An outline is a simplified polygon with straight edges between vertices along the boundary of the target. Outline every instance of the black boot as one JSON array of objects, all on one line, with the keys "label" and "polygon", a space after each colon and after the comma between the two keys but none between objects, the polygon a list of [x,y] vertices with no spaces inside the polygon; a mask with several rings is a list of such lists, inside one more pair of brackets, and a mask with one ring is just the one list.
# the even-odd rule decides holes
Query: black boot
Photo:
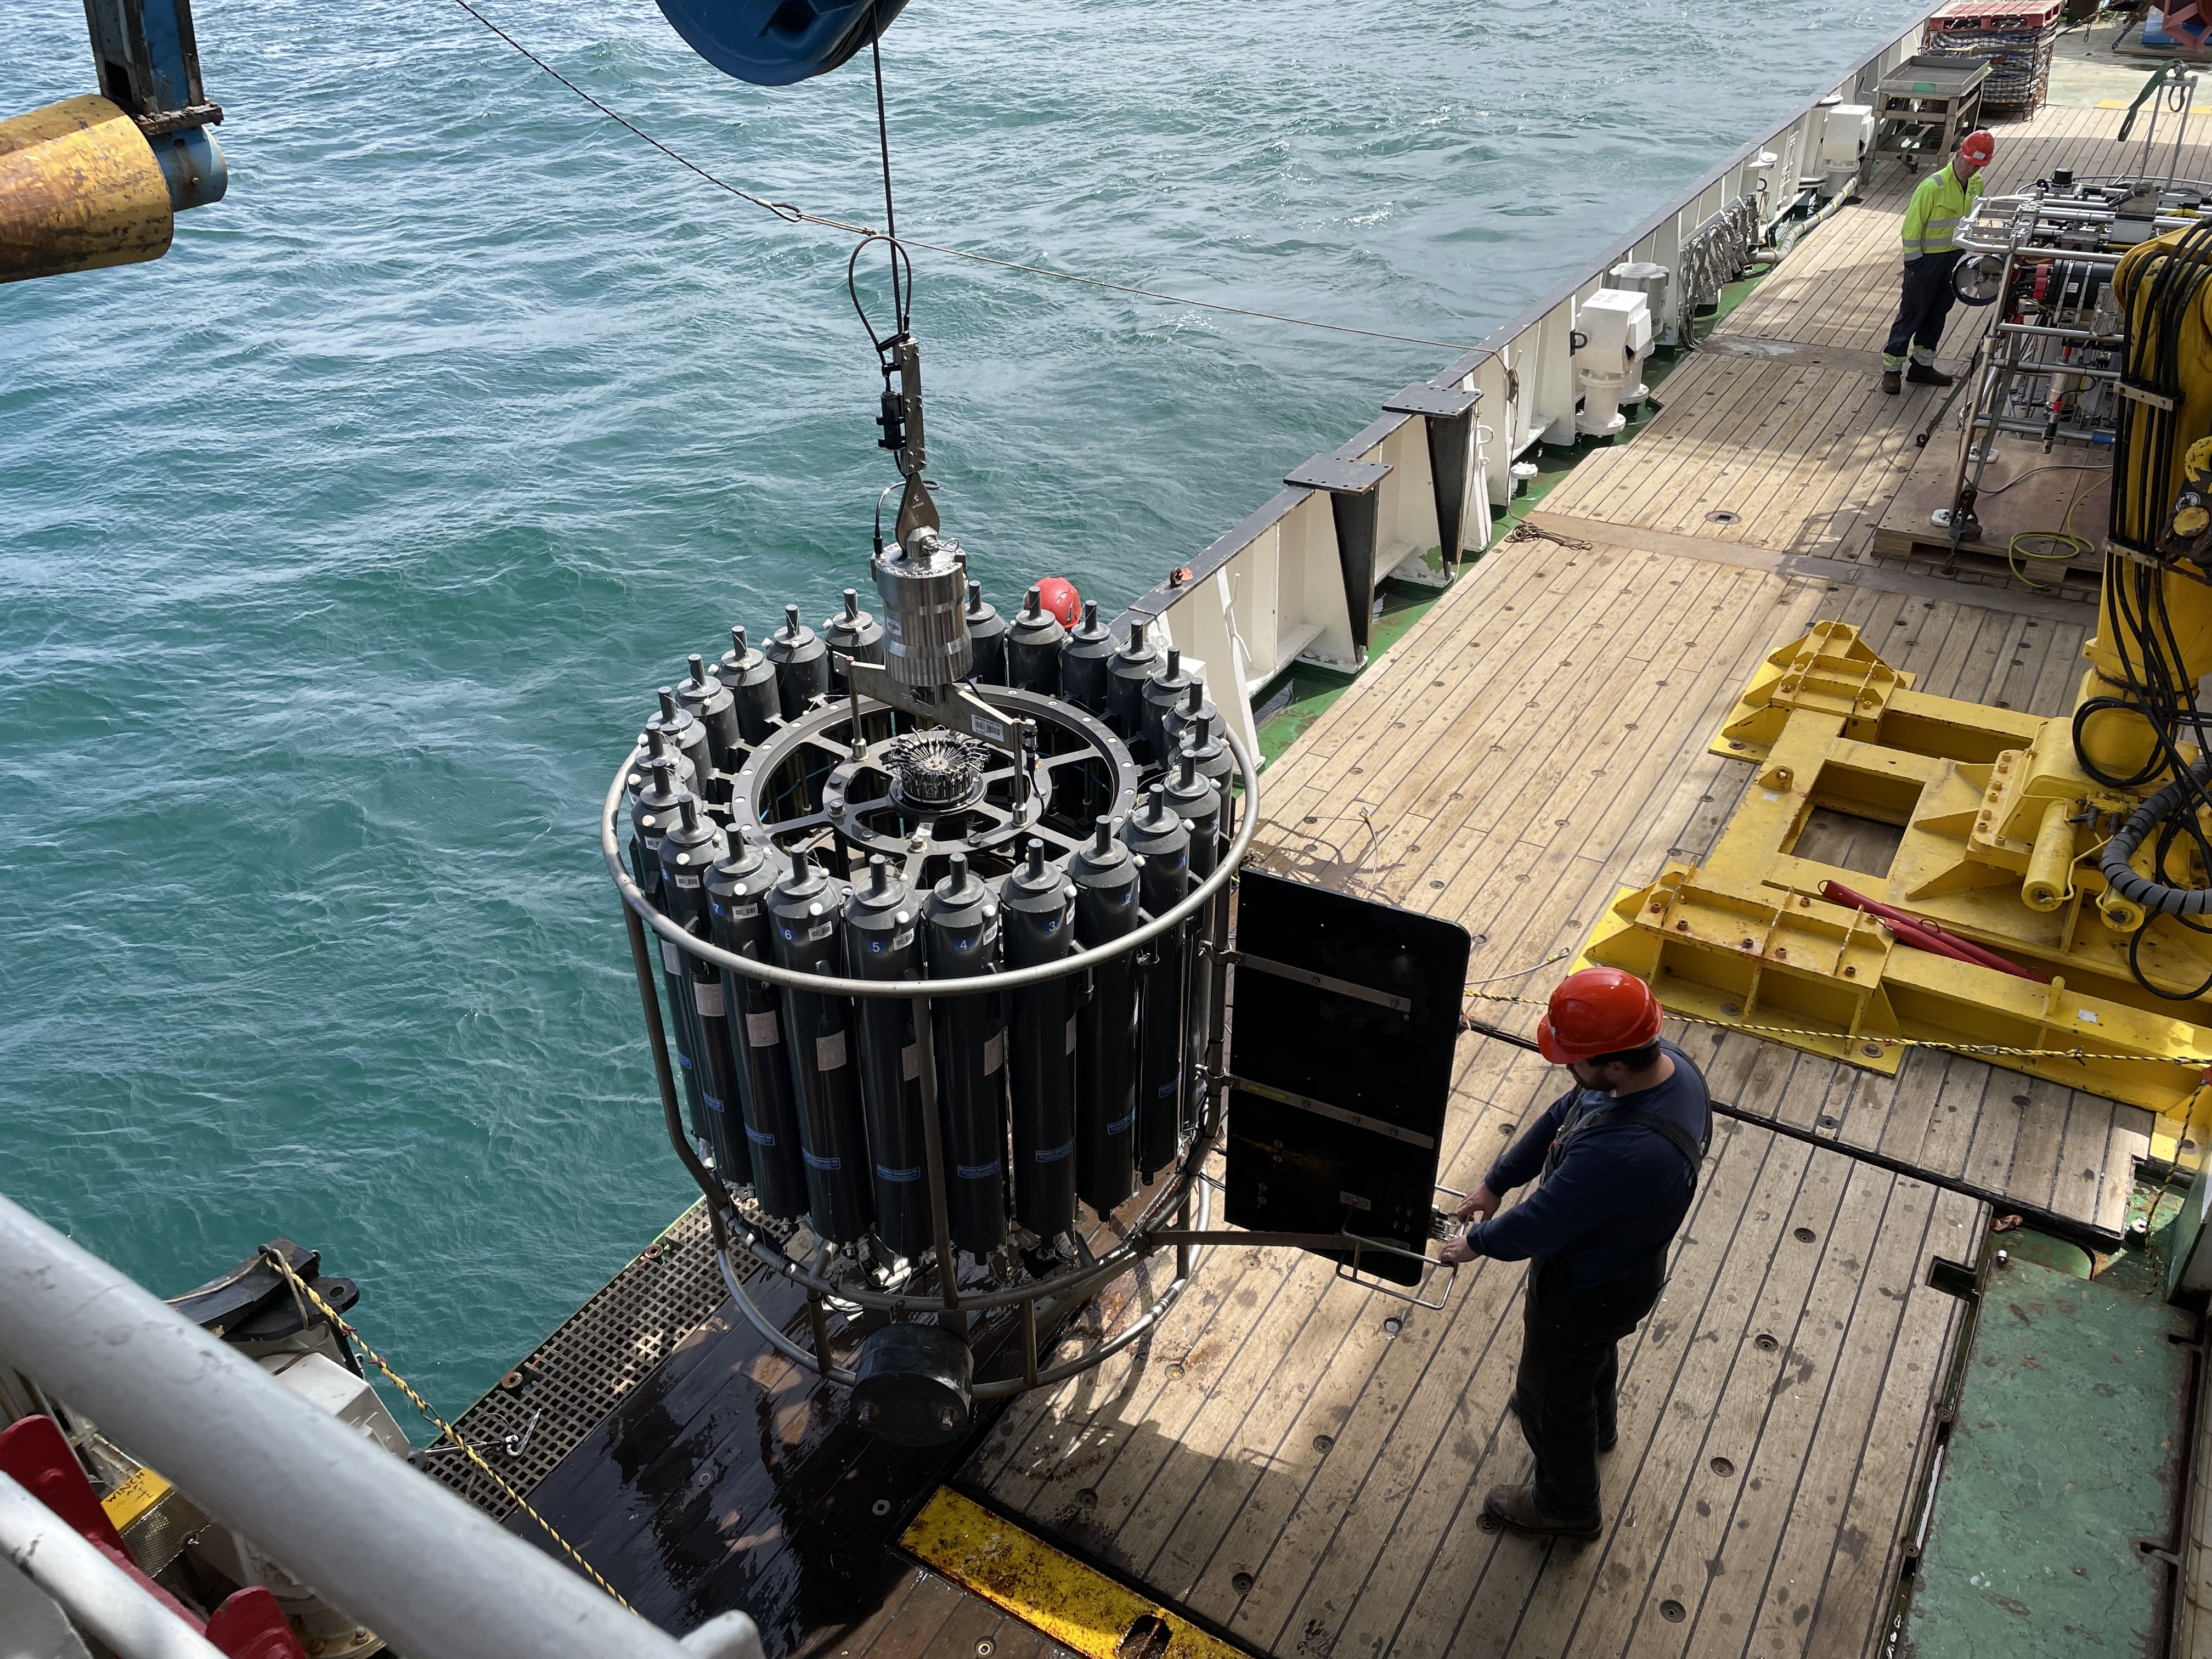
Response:
[{"label": "black boot", "polygon": [[1901,392],[1901,377],[1899,370],[1886,369],[1881,375],[1881,389],[1886,394],[1897,395]]},{"label": "black boot", "polygon": [[1534,1536],[1556,1536],[1580,1542],[1596,1541],[1603,1534],[1602,1517],[1596,1515],[1579,1519],[1553,1516],[1537,1507],[1532,1485],[1506,1485],[1492,1487],[1486,1495],[1482,1512],[1494,1525]]},{"label": "black boot", "polygon": [[1938,370],[1931,365],[1920,363],[1917,361],[1910,364],[1905,378],[1914,384],[1945,387],[1954,385],[1954,377]]}]

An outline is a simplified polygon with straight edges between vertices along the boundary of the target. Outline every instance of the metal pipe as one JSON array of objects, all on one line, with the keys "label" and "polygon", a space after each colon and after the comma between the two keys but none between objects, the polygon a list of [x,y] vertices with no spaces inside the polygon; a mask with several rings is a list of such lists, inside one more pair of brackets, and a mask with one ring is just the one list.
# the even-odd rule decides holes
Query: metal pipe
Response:
[{"label": "metal pipe", "polygon": [[[1176,905],[1127,933],[1056,962],[968,978],[931,981],[933,995],[960,995],[1011,991],[1071,975],[1141,945],[1182,922],[1227,884],[1249,846],[1257,825],[1256,765],[1234,733],[1224,730],[1219,735],[1237,764],[1244,794],[1243,820],[1220,866]],[[878,998],[908,994],[901,981],[839,978],[802,973],[738,956],[684,931],[652,905],[625,866],[616,837],[617,813],[629,769],[643,750],[635,749],[615,776],[602,803],[599,823],[602,858],[627,908],[649,929],[682,951],[739,977],[836,997]]]},{"label": "metal pipe", "polygon": [[817,1372],[826,1379],[832,1376],[831,1346],[827,1325],[826,1310],[822,1294],[810,1288],[807,1299],[807,1311],[810,1335],[814,1346],[813,1364]]},{"label": "metal pipe", "polygon": [[[2049,429],[2046,422],[2013,416],[2001,417],[1982,416],[1976,423],[1976,430],[1990,430],[2040,438]],[[2054,436],[2069,439],[2092,440],[2094,428],[2063,425],[2056,428]]]},{"label": "metal pipe", "polygon": [[1961,248],[1971,252],[1988,254],[2019,253],[2038,260],[2063,261],[2112,268],[2116,267],[2123,256],[2089,250],[2063,249],[2015,243],[2010,237],[2002,240],[1979,240],[1963,232],[1956,237]]},{"label": "metal pipe", "polygon": [[149,1460],[206,1511],[267,1551],[337,1607],[414,1659],[677,1659],[705,1652],[758,1659],[762,1650],[750,1620],[728,1614],[683,1645],[398,1457],[362,1438],[116,1271],[5,1199],[0,1199],[0,1346],[54,1393]]},{"label": "metal pipe", "polygon": [[2062,338],[2102,349],[2117,349],[2124,345],[2124,334],[2099,335],[2090,331],[2000,320],[1997,325],[2000,331],[2011,334]]},{"label": "metal pipe", "polygon": [[53,1601],[76,1626],[123,1659],[222,1659],[221,1652],[201,1634],[12,1478],[0,1472],[0,1554]]},{"label": "metal pipe", "polygon": [[661,1021],[648,946],[636,913],[625,904],[624,918],[664,1113],[666,1133],[679,1158],[706,1198],[709,1221],[716,1249],[726,1249],[729,1243],[722,1215],[729,1199],[717,1179],[705,1166],[690,1143],[680,1108],[664,1027]]},{"label": "metal pipe", "polygon": [[[1709,1099],[1710,1109],[1715,1114],[1964,1196],[1990,1206],[1994,1212],[2018,1214],[2026,1224],[2087,1249],[2112,1252],[2125,1242],[2118,1232],[2094,1225],[1965,1180],[1788,1123],[1782,1120],[1747,1111],[1717,1099]],[[1540,1052],[1535,1042],[1489,1024],[1468,1018],[1468,1030],[1532,1052]]]}]

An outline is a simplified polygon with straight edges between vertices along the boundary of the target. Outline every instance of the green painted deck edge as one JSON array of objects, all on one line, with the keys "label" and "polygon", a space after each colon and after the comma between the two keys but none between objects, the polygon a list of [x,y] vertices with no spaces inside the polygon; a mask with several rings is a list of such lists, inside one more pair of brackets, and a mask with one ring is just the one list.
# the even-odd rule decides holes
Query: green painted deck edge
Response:
[{"label": "green painted deck edge", "polygon": [[[1262,768],[1274,764],[1358,676],[1296,663],[1264,685],[1254,708]],[[1606,438],[1581,438],[1568,447],[1538,446],[1532,453],[1538,471],[1503,509],[1493,509],[1490,537],[1480,550],[1470,550],[1455,580],[1522,525],[1528,514],[1581,463],[1602,449],[1632,441],[1663,407],[1663,399],[1645,399],[1622,432]],[[1448,589],[1386,580],[1378,592],[1382,606],[1372,623],[1368,655],[1361,673],[1372,667]],[[1717,305],[1700,309],[1697,325],[1701,335],[1712,333],[1775,268],[1769,264],[1723,289]],[[1654,388],[1694,352],[1662,345],[1645,361],[1644,384]],[[1430,562],[1434,568],[1436,550],[1431,550]]]},{"label": "green painted deck edge", "polygon": [[2028,1228],[1990,1236],[1985,1249],[2007,1252],[2007,1266],[1989,1265],[1986,1290],[1959,1374],[1956,1426],[1948,1437],[1923,1553],[1915,1566],[1895,1651],[1900,1659],[1959,1659],[1995,1652],[2027,1659],[2069,1659],[2085,1651],[2157,1650],[2164,1570],[2135,1548],[2137,1537],[2169,1538],[2191,1376],[2188,1351],[2166,1339],[2191,1337],[2196,1316],[2164,1300],[2166,1263],[2184,1200],[2180,1188],[2138,1180],[2130,1195],[2128,1217],[2150,1224],[2142,1247],[2094,1255]]}]

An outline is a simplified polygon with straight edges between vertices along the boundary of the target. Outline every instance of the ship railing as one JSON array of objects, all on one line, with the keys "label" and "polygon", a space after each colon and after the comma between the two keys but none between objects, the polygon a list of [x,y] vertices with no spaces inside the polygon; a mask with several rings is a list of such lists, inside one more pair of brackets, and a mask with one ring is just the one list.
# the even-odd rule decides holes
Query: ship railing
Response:
[{"label": "ship railing", "polygon": [[[0,1357],[184,1492],[217,1523],[238,1532],[327,1601],[412,1659],[761,1659],[757,1630],[743,1613],[726,1613],[678,1639],[655,1626],[381,1447],[358,1435],[123,1275],[5,1199],[0,1199]],[[77,1623],[126,1659],[214,1651],[103,1557],[106,1575],[56,1537],[38,1500],[10,1481],[0,1490],[0,1542],[20,1567],[46,1558],[46,1577],[32,1577]]]},{"label": "ship railing", "polygon": [[[1830,104],[1871,104],[1880,79],[1919,50],[1923,24],[1919,21],[1850,68],[1769,134],[1747,144],[1438,373],[1387,399],[1381,418],[1288,477],[1282,490],[1128,607],[1115,622],[1117,634],[1139,618],[1206,667],[1210,696],[1249,752],[1261,753],[1255,709],[1270,685],[1297,664],[1350,673],[1362,666],[1376,596],[1387,580],[1441,587],[1487,545],[1517,486],[1514,465],[1539,444],[1572,445],[1581,400],[1576,370],[1577,313],[1620,263],[1645,261],[1679,273],[1686,245],[1741,201],[1755,204],[1762,234],[1771,234],[1816,160]],[[1684,311],[1711,296],[1684,295],[1670,279],[1652,322],[1661,335],[1679,331]],[[1454,411],[1471,393],[1472,411]]]}]

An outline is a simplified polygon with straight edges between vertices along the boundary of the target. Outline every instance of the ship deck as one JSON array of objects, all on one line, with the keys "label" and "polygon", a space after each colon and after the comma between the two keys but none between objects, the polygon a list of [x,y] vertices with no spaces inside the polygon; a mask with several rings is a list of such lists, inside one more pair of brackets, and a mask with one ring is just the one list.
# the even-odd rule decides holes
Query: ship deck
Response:
[{"label": "ship deck", "polygon": [[[841,1436],[831,1393],[763,1353],[702,1274],[657,1315],[659,1364],[592,1431],[548,1447],[532,1501],[644,1611],[678,1627],[732,1603],[761,1616],[773,1653],[1012,1655],[1063,1650],[1004,1611],[896,1554],[897,1533],[939,1480],[1246,1653],[1301,1659],[1375,1655],[1862,1655],[1885,1635],[1966,1304],[1927,1282],[1932,1256],[1972,1261],[1996,1216],[1946,1178],[2105,1231],[2122,1226],[2153,1124],[2144,1111],[1960,1057],[1915,1051],[1893,1079],[1703,1026],[1675,1029],[1722,1099],[1808,1136],[1722,1121],[1660,1309],[1623,1350],[1621,1444],[1605,1462],[1606,1534],[1589,1547],[1543,1545],[1477,1526],[1483,1488],[1526,1476],[1527,1455],[1508,1417],[1523,1269],[1487,1261],[1460,1271],[1443,1311],[1407,1307],[1286,1253],[1219,1248],[1159,1333],[1097,1372],[1012,1404],[963,1461],[881,1456]],[[1925,690],[2050,714],[2070,707],[2094,595],[1878,544],[1939,393],[1882,397],[1874,378],[1896,289],[1895,225],[1911,181],[1896,171],[1808,235],[1658,386],[1662,410],[1628,442],[1595,448],[1325,710],[1266,776],[1256,854],[1278,872],[1460,921],[1475,938],[1473,980],[1528,970],[1578,944],[1615,891],[1710,848],[1751,771],[1705,752],[1718,720],[1764,655],[1822,617],[1850,621]],[[1510,1135],[1558,1093],[1559,1074],[1519,1048],[1470,1036],[1453,1087],[1443,1181],[1470,1188]],[[2103,173],[2118,110],[2053,106],[2000,131],[1995,188],[2066,167]],[[661,1274],[702,1249],[696,1219],[667,1240]],[[475,1428],[520,1424],[520,1404],[493,1398]],[[1540,996],[1563,964],[1491,988]],[[1838,862],[1881,854],[1829,824]],[[1959,357],[1981,314],[1960,310],[1946,349]],[[1498,1022],[1525,1032],[1535,1009],[1498,1002]]]}]

